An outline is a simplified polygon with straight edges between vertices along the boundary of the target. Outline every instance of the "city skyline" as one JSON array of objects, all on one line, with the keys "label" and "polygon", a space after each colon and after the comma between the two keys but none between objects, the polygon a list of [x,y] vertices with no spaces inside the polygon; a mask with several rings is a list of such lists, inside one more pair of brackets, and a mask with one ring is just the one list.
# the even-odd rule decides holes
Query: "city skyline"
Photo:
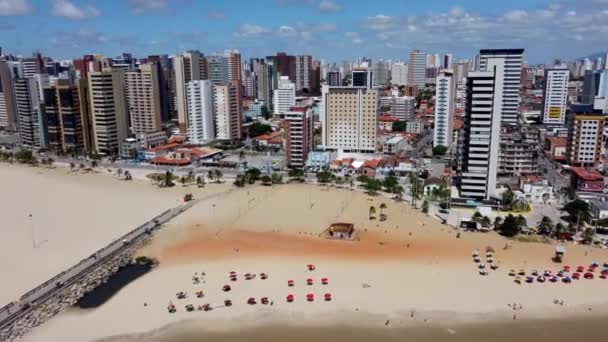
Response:
[{"label": "city skyline", "polygon": [[405,60],[412,48],[431,53],[453,52],[456,59],[470,58],[481,48],[525,47],[529,63],[546,63],[555,58],[573,59],[604,52],[608,47],[607,31],[608,0],[558,1],[535,0],[503,2],[482,8],[472,0],[449,1],[437,3],[392,2],[371,7],[359,1],[327,0],[264,0],[253,5],[248,2],[204,3],[188,0],[139,0],[98,2],[73,0],[0,0],[0,35],[4,52],[27,56],[35,51],[66,60],[89,53],[113,56],[127,51],[139,56],[151,54],[175,54],[182,51],[198,49],[210,54],[234,47],[247,57],[271,55],[276,51],[286,51],[291,54],[309,54],[321,59],[336,61],[364,56],[379,59]]}]

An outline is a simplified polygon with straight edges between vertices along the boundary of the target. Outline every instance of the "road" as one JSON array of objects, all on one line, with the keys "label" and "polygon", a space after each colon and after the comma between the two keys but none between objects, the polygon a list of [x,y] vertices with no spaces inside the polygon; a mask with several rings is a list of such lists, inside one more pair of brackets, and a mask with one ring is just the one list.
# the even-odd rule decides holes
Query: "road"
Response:
[{"label": "road", "polygon": [[570,186],[570,181],[569,177],[561,174],[558,167],[556,163],[547,159],[541,148],[538,153],[538,162],[540,167],[542,171],[547,170],[545,177],[553,187],[553,191],[558,194],[560,189]]},{"label": "road", "polygon": [[75,282],[91,270],[110,259],[130,246],[139,239],[149,234],[154,230],[191,207],[197,201],[193,201],[167,210],[154,218],[117,239],[105,247],[99,250],[69,269],[61,273],[20,297],[19,300],[9,304],[0,309],[0,328],[11,322],[27,314],[46,299]]}]

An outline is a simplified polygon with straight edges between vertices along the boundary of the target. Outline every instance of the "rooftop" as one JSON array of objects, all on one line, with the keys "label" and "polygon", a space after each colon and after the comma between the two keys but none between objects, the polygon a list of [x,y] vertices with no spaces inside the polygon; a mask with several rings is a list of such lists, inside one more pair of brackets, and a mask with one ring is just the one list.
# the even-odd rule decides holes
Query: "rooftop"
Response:
[{"label": "rooftop", "polygon": [[586,181],[603,181],[604,179],[603,175],[601,175],[598,171],[594,170],[588,170],[582,167],[572,167],[571,169],[577,176],[577,177]]}]

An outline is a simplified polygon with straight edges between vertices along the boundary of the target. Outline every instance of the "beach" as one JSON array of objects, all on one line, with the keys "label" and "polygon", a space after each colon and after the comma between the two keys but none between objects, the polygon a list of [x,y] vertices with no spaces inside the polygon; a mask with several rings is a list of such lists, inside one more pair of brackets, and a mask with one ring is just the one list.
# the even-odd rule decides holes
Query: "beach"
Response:
[{"label": "beach", "polygon": [[[386,328],[402,329],[438,325],[441,332],[477,324],[505,324],[515,321],[566,319],[575,323],[576,319],[606,317],[605,291],[608,286],[608,280],[600,279],[550,283],[516,284],[508,274],[510,269],[559,271],[562,266],[553,262],[554,244],[510,241],[493,233],[461,233],[414,209],[409,204],[380,196],[372,197],[359,192],[313,185],[296,184],[269,187],[252,186],[241,189],[230,187],[199,203],[156,233],[151,244],[141,250],[139,254],[158,259],[159,266],[127,285],[99,307],[85,310],[75,308],[61,314],[26,336],[25,341],[65,340],[92,341],[101,339],[135,341],[182,340],[166,336],[220,334],[228,340],[236,341],[246,329],[270,326],[285,332],[287,328],[309,328],[319,333],[326,326],[354,326],[371,329]],[[608,261],[607,250],[568,244],[564,263],[573,266]],[[358,232],[358,241],[329,240],[321,237],[321,232],[334,222],[352,222]],[[490,245],[495,251],[493,258],[499,269],[481,277],[470,253],[477,249],[483,254]],[[386,203],[386,221],[369,220],[369,206],[378,207]],[[185,305],[192,303],[195,307],[210,303],[214,310],[186,312]],[[192,277],[204,273],[200,284],[193,284]],[[228,277],[230,271],[235,271],[239,278],[233,283]],[[187,299],[176,299],[177,291],[186,291]],[[167,308],[170,303],[175,304],[177,312],[169,314]],[[256,279],[244,280],[244,273],[257,274]],[[261,297],[268,297],[272,304],[260,304]],[[285,301],[288,294],[295,295],[292,304]],[[250,297],[256,298],[256,305],[245,304]],[[205,293],[204,298],[197,298],[195,294],[199,289]],[[316,296],[313,302],[306,301],[307,293]],[[233,306],[224,307],[224,299],[232,300]],[[333,295],[331,301],[322,300],[325,293]],[[232,286],[228,293],[221,290],[225,284]],[[260,273],[268,273],[268,279],[260,279]],[[320,283],[323,277],[329,278],[326,286]],[[294,287],[288,287],[287,280],[295,281]],[[315,270],[308,270],[307,264],[315,264]],[[312,279],[313,285],[305,285],[308,278]]]}]

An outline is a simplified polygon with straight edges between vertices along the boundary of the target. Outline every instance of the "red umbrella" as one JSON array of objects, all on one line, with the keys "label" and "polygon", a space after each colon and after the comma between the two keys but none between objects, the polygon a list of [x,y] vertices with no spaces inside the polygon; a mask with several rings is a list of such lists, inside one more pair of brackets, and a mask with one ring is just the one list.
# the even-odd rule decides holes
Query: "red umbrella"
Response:
[{"label": "red umbrella", "polygon": [[232,281],[236,281],[237,279],[237,277],[235,276],[231,276],[230,280]]},{"label": "red umbrella", "polygon": [[577,272],[583,272],[585,268],[584,266],[578,266],[577,268]]},{"label": "red umbrella", "polygon": [[601,274],[606,275],[608,275],[608,270],[603,270],[601,273]]},{"label": "red umbrella", "polygon": [[572,268],[568,265],[564,265],[563,268],[565,270]]},{"label": "red umbrella", "polygon": [[294,280],[288,280],[288,286],[294,286]]},{"label": "red umbrella", "polygon": [[310,301],[314,301],[314,294],[310,293],[306,295],[307,300]]},{"label": "red umbrella", "polygon": [[326,293],[324,296],[325,301],[330,301],[332,299],[332,295],[330,293]]},{"label": "red umbrella", "polygon": [[572,275],[573,280],[574,279],[579,279],[580,277],[580,273],[576,272]]},{"label": "red umbrella", "polygon": [[586,272],[588,273],[585,273],[584,278],[587,279],[592,279],[594,278],[594,274],[590,272]]},{"label": "red umbrella", "polygon": [[293,302],[294,298],[294,295],[292,294],[288,294],[286,298],[287,302]]},{"label": "red umbrella", "polygon": [[313,279],[309,278],[307,280],[307,284],[309,285],[313,285]]},{"label": "red umbrella", "polygon": [[234,271],[232,271],[228,274],[230,274],[230,276],[236,276],[236,272]]},{"label": "red umbrella", "polygon": [[309,270],[311,271],[315,269],[315,268],[314,264],[308,264],[307,266],[308,270]]},{"label": "red umbrella", "polygon": [[328,283],[328,278],[325,277],[321,279],[321,281],[323,285],[327,285]]}]

